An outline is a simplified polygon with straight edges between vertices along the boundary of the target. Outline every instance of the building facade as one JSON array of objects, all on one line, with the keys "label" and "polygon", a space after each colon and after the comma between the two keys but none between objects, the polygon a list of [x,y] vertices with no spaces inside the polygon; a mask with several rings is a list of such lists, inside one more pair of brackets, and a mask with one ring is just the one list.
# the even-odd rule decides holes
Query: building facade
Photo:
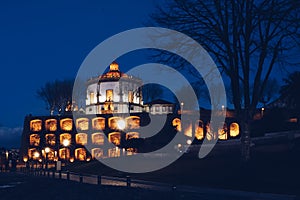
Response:
[{"label": "building facade", "polygon": [[[22,136],[21,153],[24,160],[47,161],[67,160],[71,162],[78,161],[88,161],[92,159],[98,159],[132,155],[138,152],[148,152],[158,148],[167,143],[173,138],[175,134],[183,134],[186,139],[181,145],[190,144],[194,137],[196,143],[200,143],[206,138],[209,140],[215,139],[226,140],[239,137],[240,130],[238,122],[232,118],[228,117],[225,124],[221,124],[219,128],[214,130],[211,129],[209,119],[209,111],[202,112],[201,116],[201,120],[193,121],[193,117],[184,122],[181,122],[180,113],[174,112],[174,104],[163,100],[157,100],[144,105],[141,86],[143,81],[138,78],[125,74],[121,72],[117,63],[113,62],[110,67],[108,72],[98,77],[89,79],[87,82],[85,113],[76,113],[76,117],[71,113],[60,116],[26,116],[24,122],[24,127]],[[168,116],[163,120],[166,120],[164,127],[154,136],[149,138],[141,132],[142,127],[146,126],[153,120],[160,120],[161,115]]]}]

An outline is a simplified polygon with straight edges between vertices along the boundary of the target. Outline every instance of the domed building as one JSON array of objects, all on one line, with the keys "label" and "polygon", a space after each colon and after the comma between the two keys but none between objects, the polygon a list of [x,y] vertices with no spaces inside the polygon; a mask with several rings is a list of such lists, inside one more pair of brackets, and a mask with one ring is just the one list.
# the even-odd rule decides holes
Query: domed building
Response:
[{"label": "domed building", "polygon": [[113,62],[110,66],[108,72],[98,77],[93,78],[87,81],[87,87],[86,110],[86,114],[98,114],[121,113],[139,113],[143,111],[142,91],[141,88],[142,84],[142,80],[138,78],[131,76],[121,72],[117,63]]}]

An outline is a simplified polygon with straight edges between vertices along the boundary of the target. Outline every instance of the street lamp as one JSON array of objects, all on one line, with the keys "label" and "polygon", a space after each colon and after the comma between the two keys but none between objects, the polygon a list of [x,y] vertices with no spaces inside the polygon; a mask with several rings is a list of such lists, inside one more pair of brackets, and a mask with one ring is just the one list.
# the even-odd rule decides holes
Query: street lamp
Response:
[{"label": "street lamp", "polygon": [[183,111],[184,102],[182,102],[180,103],[181,107],[181,115]]},{"label": "street lamp", "polygon": [[43,150],[45,151],[46,159],[46,168],[48,171],[48,155],[51,149],[48,147],[47,147]]},{"label": "street lamp", "polygon": [[37,167],[38,163],[37,165],[38,161],[39,157],[40,157],[40,153],[37,151],[35,151],[33,155],[34,160],[36,160],[36,169]]},{"label": "street lamp", "polygon": [[64,147],[64,156],[65,164],[66,166],[67,156],[67,148],[70,144],[70,140],[68,139],[64,139],[62,143]]}]

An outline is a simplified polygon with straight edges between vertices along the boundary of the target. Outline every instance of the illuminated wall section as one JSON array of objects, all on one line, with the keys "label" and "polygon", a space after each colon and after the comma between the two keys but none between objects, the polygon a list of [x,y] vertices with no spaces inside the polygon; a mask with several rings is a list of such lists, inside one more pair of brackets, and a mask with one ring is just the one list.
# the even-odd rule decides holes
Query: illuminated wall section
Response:
[{"label": "illuminated wall section", "polygon": [[30,130],[34,132],[37,132],[42,130],[42,120],[36,119],[35,120],[31,120],[30,123]]}]

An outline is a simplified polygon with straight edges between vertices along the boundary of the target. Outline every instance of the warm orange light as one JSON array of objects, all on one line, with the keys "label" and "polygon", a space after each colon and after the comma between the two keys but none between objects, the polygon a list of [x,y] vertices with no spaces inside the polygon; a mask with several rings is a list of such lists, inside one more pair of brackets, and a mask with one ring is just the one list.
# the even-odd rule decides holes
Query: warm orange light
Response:
[{"label": "warm orange light", "polygon": [[181,130],[181,120],[179,118],[175,118],[174,120],[173,118],[172,125],[174,128],[175,126],[176,131],[180,132]]},{"label": "warm orange light", "polygon": [[25,157],[24,155],[23,160],[25,163],[28,161],[28,157],[26,156]]},{"label": "warm orange light", "polygon": [[232,123],[231,122],[230,129],[230,135],[231,137],[235,137],[239,135],[239,127],[238,123],[234,123],[236,122]]},{"label": "warm orange light", "polygon": [[35,158],[39,158],[40,157],[40,153],[36,151],[36,153],[35,151],[33,155],[34,157]]}]

